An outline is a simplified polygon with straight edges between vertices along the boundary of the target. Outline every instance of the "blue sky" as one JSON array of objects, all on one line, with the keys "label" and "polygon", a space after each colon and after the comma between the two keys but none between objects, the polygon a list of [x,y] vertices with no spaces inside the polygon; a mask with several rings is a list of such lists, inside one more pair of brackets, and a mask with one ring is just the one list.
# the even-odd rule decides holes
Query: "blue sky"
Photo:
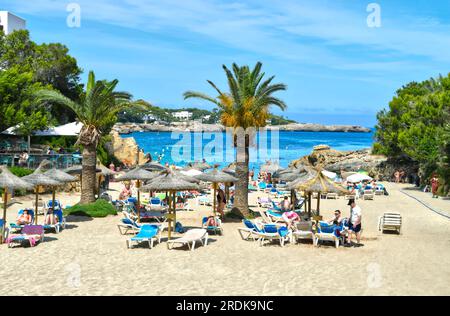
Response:
[{"label": "blue sky", "polygon": [[[265,72],[288,85],[288,91],[278,94],[289,106],[284,115],[302,122],[310,122],[374,126],[376,112],[386,106],[398,88],[410,81],[417,81],[450,72],[450,0],[415,0],[377,1],[381,9],[381,28],[370,28],[367,24],[367,5],[373,1],[348,0],[314,1],[289,0],[277,1],[260,0],[236,1],[214,0],[71,0],[0,0],[0,9],[11,11],[26,19],[32,38],[38,42],[61,42],[68,46],[86,73],[92,68],[99,78],[120,79],[120,88],[160,106],[173,107],[195,106],[210,109],[211,105],[193,100],[184,101],[181,94],[187,90],[197,90],[213,94],[206,82],[208,78],[223,88],[226,84],[221,65],[234,63],[251,65],[259,61],[263,62]],[[67,16],[66,5],[73,2],[81,6],[81,28],[69,28],[66,23]]]}]

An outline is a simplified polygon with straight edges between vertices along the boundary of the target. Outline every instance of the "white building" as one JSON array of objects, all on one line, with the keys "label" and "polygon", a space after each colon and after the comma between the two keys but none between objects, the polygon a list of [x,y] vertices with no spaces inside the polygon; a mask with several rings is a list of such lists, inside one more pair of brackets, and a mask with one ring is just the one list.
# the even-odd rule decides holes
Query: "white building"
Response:
[{"label": "white building", "polygon": [[23,19],[7,11],[0,11],[0,30],[1,30],[7,35],[11,34],[13,31],[26,29],[26,21]]},{"label": "white building", "polygon": [[194,114],[188,111],[180,111],[178,112],[174,112],[172,115],[176,118],[180,120],[190,120],[192,116]]}]

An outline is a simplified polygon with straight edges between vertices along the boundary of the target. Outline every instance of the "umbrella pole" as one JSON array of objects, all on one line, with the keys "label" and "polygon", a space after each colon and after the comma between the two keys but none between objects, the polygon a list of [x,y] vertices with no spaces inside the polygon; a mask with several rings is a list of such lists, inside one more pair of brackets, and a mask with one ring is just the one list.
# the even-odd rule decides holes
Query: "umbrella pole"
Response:
[{"label": "umbrella pole", "polygon": [[321,215],[320,214],[320,202],[321,192],[318,192],[317,201],[317,216]]},{"label": "umbrella pole", "polygon": [[213,214],[215,218],[216,216],[216,183],[213,183]]},{"label": "umbrella pole", "polygon": [[51,188],[53,189],[52,192],[52,208],[54,212],[55,210],[55,195],[56,187],[54,186]]},{"label": "umbrella pole", "polygon": [[137,201],[137,206],[138,218],[138,222],[139,224],[141,219],[140,216],[140,190],[139,192],[140,184],[140,180],[137,180],[136,186],[138,190],[137,191],[138,198]]},{"label": "umbrella pole", "polygon": [[174,190],[173,195],[173,202],[174,218],[174,228],[175,230],[176,222],[176,193]]},{"label": "umbrella pole", "polygon": [[310,219],[311,217],[311,193],[308,193],[308,212]]},{"label": "umbrella pole", "polygon": [[39,187],[37,187],[39,186],[35,187],[35,223],[37,226],[38,220],[38,201],[39,191]]},{"label": "umbrella pole", "polygon": [[6,223],[6,217],[7,201],[8,195],[7,188],[4,188],[4,195],[3,200],[4,198],[3,215],[3,222],[1,234],[0,238],[0,242],[2,243],[4,242],[4,238]]},{"label": "umbrella pole", "polygon": [[167,200],[169,208],[168,209],[169,214],[168,221],[168,240],[172,239],[171,238],[171,227],[172,229],[171,221],[172,223],[171,214],[172,205],[171,201],[171,197],[167,195],[167,191],[166,194],[166,196],[168,200]]}]

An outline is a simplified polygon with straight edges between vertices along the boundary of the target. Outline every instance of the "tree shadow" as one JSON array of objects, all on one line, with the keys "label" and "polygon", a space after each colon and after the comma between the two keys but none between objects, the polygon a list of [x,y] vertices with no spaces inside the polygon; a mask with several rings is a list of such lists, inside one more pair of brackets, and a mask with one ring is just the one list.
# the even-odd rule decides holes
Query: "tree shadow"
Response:
[{"label": "tree shadow", "polygon": [[72,214],[67,216],[66,219],[66,223],[75,223],[84,222],[93,221],[93,218],[89,216],[83,215],[80,212],[80,215],[74,215]]}]

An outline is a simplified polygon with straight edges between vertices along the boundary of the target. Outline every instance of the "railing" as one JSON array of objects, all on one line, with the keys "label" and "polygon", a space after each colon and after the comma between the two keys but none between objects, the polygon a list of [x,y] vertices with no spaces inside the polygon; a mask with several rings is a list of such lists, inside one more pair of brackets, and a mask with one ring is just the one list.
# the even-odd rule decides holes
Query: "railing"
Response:
[{"label": "railing", "polygon": [[43,160],[47,160],[52,162],[53,166],[57,168],[66,168],[70,167],[74,165],[80,165],[82,162],[82,156],[79,154],[30,154],[26,164],[19,164],[20,157],[20,153],[0,153],[0,165],[17,166],[21,166],[33,169],[37,167]]}]

